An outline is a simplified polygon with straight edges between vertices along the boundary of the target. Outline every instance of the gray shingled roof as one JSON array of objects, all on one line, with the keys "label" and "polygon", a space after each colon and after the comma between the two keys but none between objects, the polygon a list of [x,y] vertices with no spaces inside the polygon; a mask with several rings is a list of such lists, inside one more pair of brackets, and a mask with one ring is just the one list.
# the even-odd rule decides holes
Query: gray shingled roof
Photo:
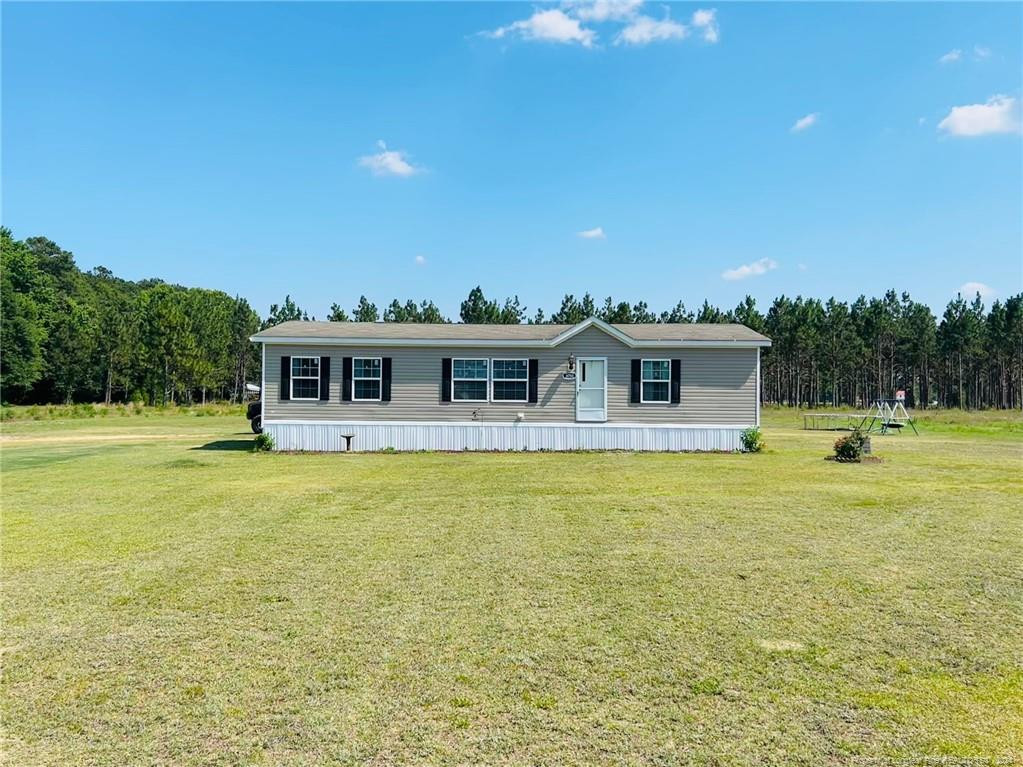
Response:
[{"label": "gray shingled roof", "polygon": [[673,341],[677,340],[698,341],[767,341],[766,337],[741,324],[729,323],[650,323],[648,324],[613,324],[615,328],[636,340]]},{"label": "gray shingled roof", "polygon": [[[516,325],[447,323],[437,324],[363,322],[288,321],[264,330],[253,336],[253,340],[294,339],[331,339],[408,341],[505,341],[542,342],[551,340],[577,326],[562,324],[520,324]],[[678,341],[731,342],[768,342],[766,337],[740,324],[694,323],[651,323],[647,324],[616,324],[611,326],[635,341],[673,342]]]},{"label": "gray shingled roof", "polygon": [[494,340],[548,340],[569,329],[572,325],[507,325],[439,323],[435,324],[413,323],[357,322],[288,321],[260,332],[256,338],[293,337],[364,339]]}]

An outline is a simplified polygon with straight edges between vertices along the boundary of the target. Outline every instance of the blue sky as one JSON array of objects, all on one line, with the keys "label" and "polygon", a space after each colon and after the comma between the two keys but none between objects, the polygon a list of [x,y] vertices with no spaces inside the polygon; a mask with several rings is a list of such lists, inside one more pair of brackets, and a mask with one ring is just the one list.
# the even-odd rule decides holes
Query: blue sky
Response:
[{"label": "blue sky", "polygon": [[2,220],[19,238],[42,233],[74,252],[83,269],[102,264],[131,280],[150,276],[242,294],[262,313],[288,293],[321,318],[333,300],[351,308],[363,292],[378,303],[429,296],[454,317],[460,301],[476,283],[495,298],[516,293],[529,308],[555,309],[566,292],[646,301],[655,309],[704,300],[729,308],[748,292],[762,304],[781,293],[850,299],[896,287],[939,309],[966,283],[980,283],[996,298],[1023,290],[1023,146],[1020,134],[1022,5],[1018,4],[471,4],[467,3],[285,4],[4,4],[3,8]]}]

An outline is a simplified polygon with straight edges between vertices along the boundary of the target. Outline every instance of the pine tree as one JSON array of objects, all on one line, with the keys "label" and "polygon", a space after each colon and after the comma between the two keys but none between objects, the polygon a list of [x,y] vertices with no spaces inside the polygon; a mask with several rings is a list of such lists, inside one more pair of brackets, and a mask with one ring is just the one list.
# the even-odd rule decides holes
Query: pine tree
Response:
[{"label": "pine tree", "polygon": [[451,321],[444,317],[437,306],[433,301],[423,300],[420,305],[419,313],[420,321],[424,323],[448,323]]},{"label": "pine tree", "polygon": [[266,319],[262,324],[262,329],[266,329],[287,321],[305,321],[309,319],[308,314],[299,307],[298,307],[289,294],[282,305],[272,304],[270,308],[270,313]]},{"label": "pine tree", "polygon": [[726,315],[719,309],[711,305],[705,299],[702,305],[696,316],[695,322],[700,323],[722,323],[727,321]]},{"label": "pine tree", "polygon": [[755,300],[748,293],[732,312],[732,319],[736,322],[745,326],[757,332],[762,333],[764,328],[764,316],[757,310]]},{"label": "pine tree", "polygon": [[460,310],[460,318],[462,323],[471,324],[495,324],[500,322],[501,311],[496,301],[487,300],[480,286],[476,286],[470,292],[466,300],[461,303]]},{"label": "pine tree", "polygon": [[348,322],[352,320],[344,309],[337,303],[332,303],[327,319],[330,322]]},{"label": "pine tree", "polygon": [[521,324],[525,318],[526,307],[520,305],[519,297],[517,295],[512,298],[506,299],[505,303],[500,312],[498,322],[502,324]]},{"label": "pine tree", "polygon": [[354,322],[375,322],[379,320],[380,316],[376,305],[370,302],[365,295],[361,295],[357,307],[353,310]]},{"label": "pine tree", "polygon": [[633,322],[633,313],[632,308],[627,302],[623,301],[615,303],[610,295],[605,300],[604,305],[597,315],[602,320],[608,323],[615,324],[629,324]]},{"label": "pine tree", "polygon": [[690,323],[694,321],[695,315],[685,307],[684,303],[680,301],[670,310],[664,311],[659,316],[658,321],[662,323]]}]

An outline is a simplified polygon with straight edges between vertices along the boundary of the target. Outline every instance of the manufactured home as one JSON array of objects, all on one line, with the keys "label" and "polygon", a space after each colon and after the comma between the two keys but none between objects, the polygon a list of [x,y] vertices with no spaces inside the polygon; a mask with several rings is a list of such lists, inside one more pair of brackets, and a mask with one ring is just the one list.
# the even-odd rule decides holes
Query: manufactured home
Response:
[{"label": "manufactured home", "polygon": [[739,449],[741,430],[759,424],[760,352],[771,340],[739,324],[609,324],[592,317],[576,325],[508,325],[286,322],[259,332],[251,338],[262,345],[262,426],[278,450],[318,451],[361,450],[575,450],[728,451]]}]

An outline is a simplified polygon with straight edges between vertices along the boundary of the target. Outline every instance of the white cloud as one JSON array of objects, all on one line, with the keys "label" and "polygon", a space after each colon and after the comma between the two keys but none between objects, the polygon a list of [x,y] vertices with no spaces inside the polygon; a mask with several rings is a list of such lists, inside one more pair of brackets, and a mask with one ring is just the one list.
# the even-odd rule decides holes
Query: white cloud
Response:
[{"label": "white cloud", "polygon": [[686,26],[672,20],[667,16],[663,19],[657,20],[647,16],[640,15],[634,18],[628,25],[623,28],[615,40],[615,44],[644,45],[653,42],[684,38],[689,34]]},{"label": "white cloud", "polygon": [[947,116],[941,120],[937,128],[949,135],[963,137],[972,137],[992,134],[1013,133],[1018,132],[1020,128],[1015,99],[1004,95],[994,95],[985,104],[975,104],[953,107]]},{"label": "white cloud", "polygon": [[[963,49],[955,48],[940,57],[938,60],[940,64],[947,64],[961,61],[964,57]],[[986,59],[990,57],[992,53],[991,49],[985,46],[979,45],[975,45],[973,49],[974,59],[978,61]]]},{"label": "white cloud", "polygon": [[393,176],[406,177],[421,172],[421,168],[415,166],[410,163],[405,152],[401,150],[388,150],[384,141],[380,140],[376,144],[381,151],[376,154],[359,157],[359,165],[368,168],[374,175],[383,176]]},{"label": "white cloud", "polygon": [[415,255],[414,261],[416,265],[426,265],[426,260],[425,256],[421,255]]},{"label": "white cloud", "polygon": [[633,17],[643,3],[643,0],[595,0],[594,2],[576,3],[569,3],[567,6],[571,14],[582,21],[600,22],[625,20]]},{"label": "white cloud", "polygon": [[979,293],[981,298],[985,300],[996,295],[996,291],[992,287],[980,282],[967,282],[959,287],[959,292],[965,299],[973,299]]},{"label": "white cloud", "polygon": [[582,26],[577,18],[572,18],[560,9],[549,9],[547,10],[537,10],[528,18],[497,29],[487,35],[499,39],[508,36],[519,36],[524,39],[572,44],[579,44],[585,47],[592,47],[598,35],[594,30]]},{"label": "white cloud", "polygon": [[719,30],[716,18],[716,9],[698,9],[693,14],[691,20],[693,27],[702,30],[704,41],[711,43],[716,43],[719,39]]},{"label": "white cloud", "polygon": [[792,132],[801,132],[807,130],[818,122],[820,115],[820,113],[815,112],[798,119],[792,126],[790,130]]},{"label": "white cloud", "polygon": [[724,271],[720,276],[724,279],[730,281],[740,280],[755,276],[760,276],[771,270],[776,269],[778,265],[776,261],[765,257],[754,262]]},{"label": "white cloud", "polygon": [[581,231],[577,233],[578,237],[586,239],[606,239],[606,235],[602,227],[598,225],[598,227],[591,229]]},{"label": "white cloud", "polygon": [[[689,34],[691,28],[684,23],[671,20],[666,6],[664,19],[656,19],[641,13],[644,0],[564,0],[558,8],[537,8],[528,18],[479,34],[492,38],[518,37],[527,40],[577,44],[587,48],[593,48],[599,39],[595,25],[612,25],[618,27],[618,32],[614,37],[614,43],[635,46],[644,45],[652,42],[685,39]],[[717,43],[720,33],[717,21],[716,9],[698,9],[693,13],[691,23],[706,42]]]}]

